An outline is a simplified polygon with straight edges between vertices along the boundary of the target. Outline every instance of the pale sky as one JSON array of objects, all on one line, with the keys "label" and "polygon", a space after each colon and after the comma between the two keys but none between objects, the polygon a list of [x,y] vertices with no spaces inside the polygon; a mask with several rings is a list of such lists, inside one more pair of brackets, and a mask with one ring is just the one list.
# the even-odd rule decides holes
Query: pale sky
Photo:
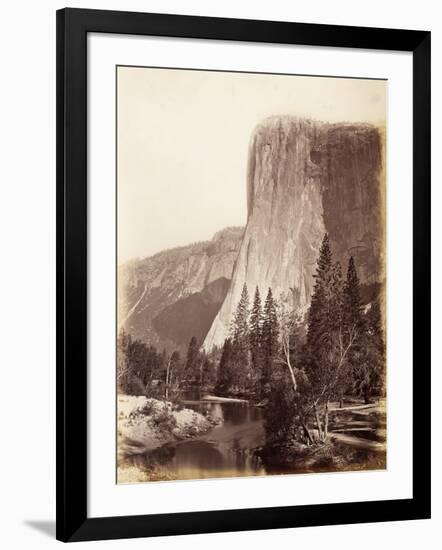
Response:
[{"label": "pale sky", "polygon": [[119,67],[117,75],[118,97],[118,263],[137,257],[146,257],[165,249],[211,238],[216,231],[228,226],[246,225],[246,174],[249,139],[256,125],[270,115],[294,115],[332,122],[368,122],[378,125],[385,125],[387,81],[201,71],[128,67]]}]

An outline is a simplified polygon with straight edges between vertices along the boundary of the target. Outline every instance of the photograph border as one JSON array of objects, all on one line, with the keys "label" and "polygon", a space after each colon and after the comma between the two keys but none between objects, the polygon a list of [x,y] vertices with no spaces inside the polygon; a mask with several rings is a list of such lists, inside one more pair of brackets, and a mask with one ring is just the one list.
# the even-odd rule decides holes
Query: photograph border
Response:
[{"label": "photograph border", "polygon": [[[70,8],[57,11],[57,347],[57,539],[64,541],[77,541],[295,527],[430,518],[430,513],[430,249],[430,32],[418,31],[186,16],[77,9]],[[413,58],[413,497],[409,499],[232,510],[88,518],[87,513],[87,295],[88,291],[87,270],[87,33],[102,33],[159,36],[385,50],[412,52]]]}]

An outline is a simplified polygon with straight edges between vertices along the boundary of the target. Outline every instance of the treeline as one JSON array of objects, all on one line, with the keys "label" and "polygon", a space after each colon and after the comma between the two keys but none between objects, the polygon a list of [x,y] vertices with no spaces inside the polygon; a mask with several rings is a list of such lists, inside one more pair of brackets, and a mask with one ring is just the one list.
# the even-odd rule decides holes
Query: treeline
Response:
[{"label": "treeline", "polygon": [[264,305],[261,304],[260,288],[256,287],[252,306],[250,307],[248,290],[246,283],[243,287],[240,299],[231,323],[230,334],[224,343],[218,370],[215,392],[221,395],[246,395],[254,394],[258,398],[264,398],[270,387],[272,364],[278,348],[278,324],[277,305],[273,297],[271,288],[269,287]]},{"label": "treeline", "polygon": [[343,277],[340,264],[333,261],[328,235],[325,235],[320,250],[315,277],[314,291],[306,317],[305,337],[302,330],[302,323],[289,312],[282,314],[280,364],[282,370],[275,369],[274,388],[269,397],[269,405],[266,411],[267,432],[270,439],[279,440],[291,437],[309,443],[326,440],[328,435],[330,401],[341,402],[345,394],[362,397],[366,403],[383,391],[385,367],[385,339],[379,297],[364,308],[361,299],[360,284],[354,260],[350,256],[345,277]]},{"label": "treeline", "polygon": [[146,344],[139,340],[135,340],[122,329],[119,334],[117,341],[117,383],[119,392],[130,395],[146,395],[150,397],[161,397],[167,399],[177,398],[182,389],[194,387],[213,387],[215,380],[215,365],[209,356],[201,350],[195,337],[191,338],[186,356],[181,356],[179,351],[158,351],[156,347]]},{"label": "treeline", "polygon": [[[342,401],[344,395],[361,396],[366,403],[383,391],[385,363],[385,341],[379,299],[374,300],[364,308],[361,299],[360,284],[354,260],[350,257],[345,278],[343,277],[340,264],[333,261],[328,235],[324,235],[316,268],[314,290],[309,309],[304,318],[298,317],[286,300],[275,300],[270,287],[262,306],[259,288],[255,289],[253,303],[250,307],[247,285],[244,286],[231,326],[230,336],[225,340],[218,369],[215,391],[221,395],[248,394],[264,404],[268,440],[273,441],[293,437],[311,443],[316,439],[325,440],[328,433],[328,417],[330,400]],[[309,427],[313,423],[316,428],[314,435]]]},{"label": "treeline", "polygon": [[285,298],[275,298],[270,287],[263,303],[258,286],[255,290],[252,303],[245,283],[231,323],[229,334],[220,350],[216,349],[207,354],[201,348],[195,337],[190,340],[186,356],[180,356],[179,352],[158,351],[155,347],[144,344],[122,331],[118,339],[118,388],[122,393],[163,397],[169,399],[177,398],[182,390],[194,387],[215,392],[219,396],[245,396],[264,406],[268,443],[294,438],[309,443],[327,439],[330,401],[341,402],[346,395],[363,398],[366,403],[383,392],[385,369],[385,341],[379,296],[364,307],[361,298],[361,288],[354,259],[350,257],[344,276],[339,263],[333,260],[328,234],[323,239],[317,262],[314,289],[309,308],[301,318]]}]

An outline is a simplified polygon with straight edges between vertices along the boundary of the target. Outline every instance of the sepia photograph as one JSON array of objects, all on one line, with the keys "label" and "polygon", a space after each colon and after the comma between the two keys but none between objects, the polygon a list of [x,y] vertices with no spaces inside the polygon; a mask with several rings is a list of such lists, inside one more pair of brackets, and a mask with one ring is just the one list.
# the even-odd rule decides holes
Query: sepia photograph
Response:
[{"label": "sepia photograph", "polygon": [[117,433],[116,479],[119,484],[150,482],[374,470],[387,469],[387,431],[386,184],[387,80],[124,66],[116,67],[117,223],[116,429]]}]

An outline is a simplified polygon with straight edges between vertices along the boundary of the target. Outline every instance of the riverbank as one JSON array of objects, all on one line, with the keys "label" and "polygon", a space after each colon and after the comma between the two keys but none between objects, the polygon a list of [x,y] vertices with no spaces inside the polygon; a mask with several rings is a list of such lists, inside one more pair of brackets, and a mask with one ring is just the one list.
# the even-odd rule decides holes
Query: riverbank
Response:
[{"label": "riverbank", "polygon": [[290,445],[275,447],[269,450],[265,448],[258,453],[264,464],[268,475],[276,474],[319,473],[370,470],[382,470],[386,468],[386,453],[364,448],[360,448],[337,441],[332,437],[327,443],[309,446],[297,445]]},{"label": "riverbank", "polygon": [[[294,441],[260,450],[259,455],[262,459],[269,474],[291,473],[329,472],[368,470],[380,470],[386,468],[386,401],[382,398],[379,402],[367,405],[356,403],[341,408],[334,404],[330,407],[329,441],[308,446]],[[308,426],[315,434],[315,425]]]},{"label": "riverbank", "polygon": [[[266,445],[266,438],[264,417],[265,409],[240,398],[226,398],[206,393],[198,400],[192,395],[182,395],[180,405],[146,397],[120,396],[118,406],[119,483],[247,476],[347,471],[352,470],[386,469],[386,400],[367,405],[355,400],[345,402],[345,406],[340,408],[338,402],[330,405],[329,437],[326,443],[318,443],[308,446],[294,440],[280,444]],[[315,435],[315,425],[311,422],[309,426],[311,433]]]},{"label": "riverbank", "polygon": [[188,439],[205,434],[213,427],[214,423],[211,419],[191,409],[181,407],[170,402],[139,396],[118,395],[118,482],[123,483],[147,481],[146,473],[134,468],[126,467],[124,459],[128,456],[145,454],[172,442]]}]

